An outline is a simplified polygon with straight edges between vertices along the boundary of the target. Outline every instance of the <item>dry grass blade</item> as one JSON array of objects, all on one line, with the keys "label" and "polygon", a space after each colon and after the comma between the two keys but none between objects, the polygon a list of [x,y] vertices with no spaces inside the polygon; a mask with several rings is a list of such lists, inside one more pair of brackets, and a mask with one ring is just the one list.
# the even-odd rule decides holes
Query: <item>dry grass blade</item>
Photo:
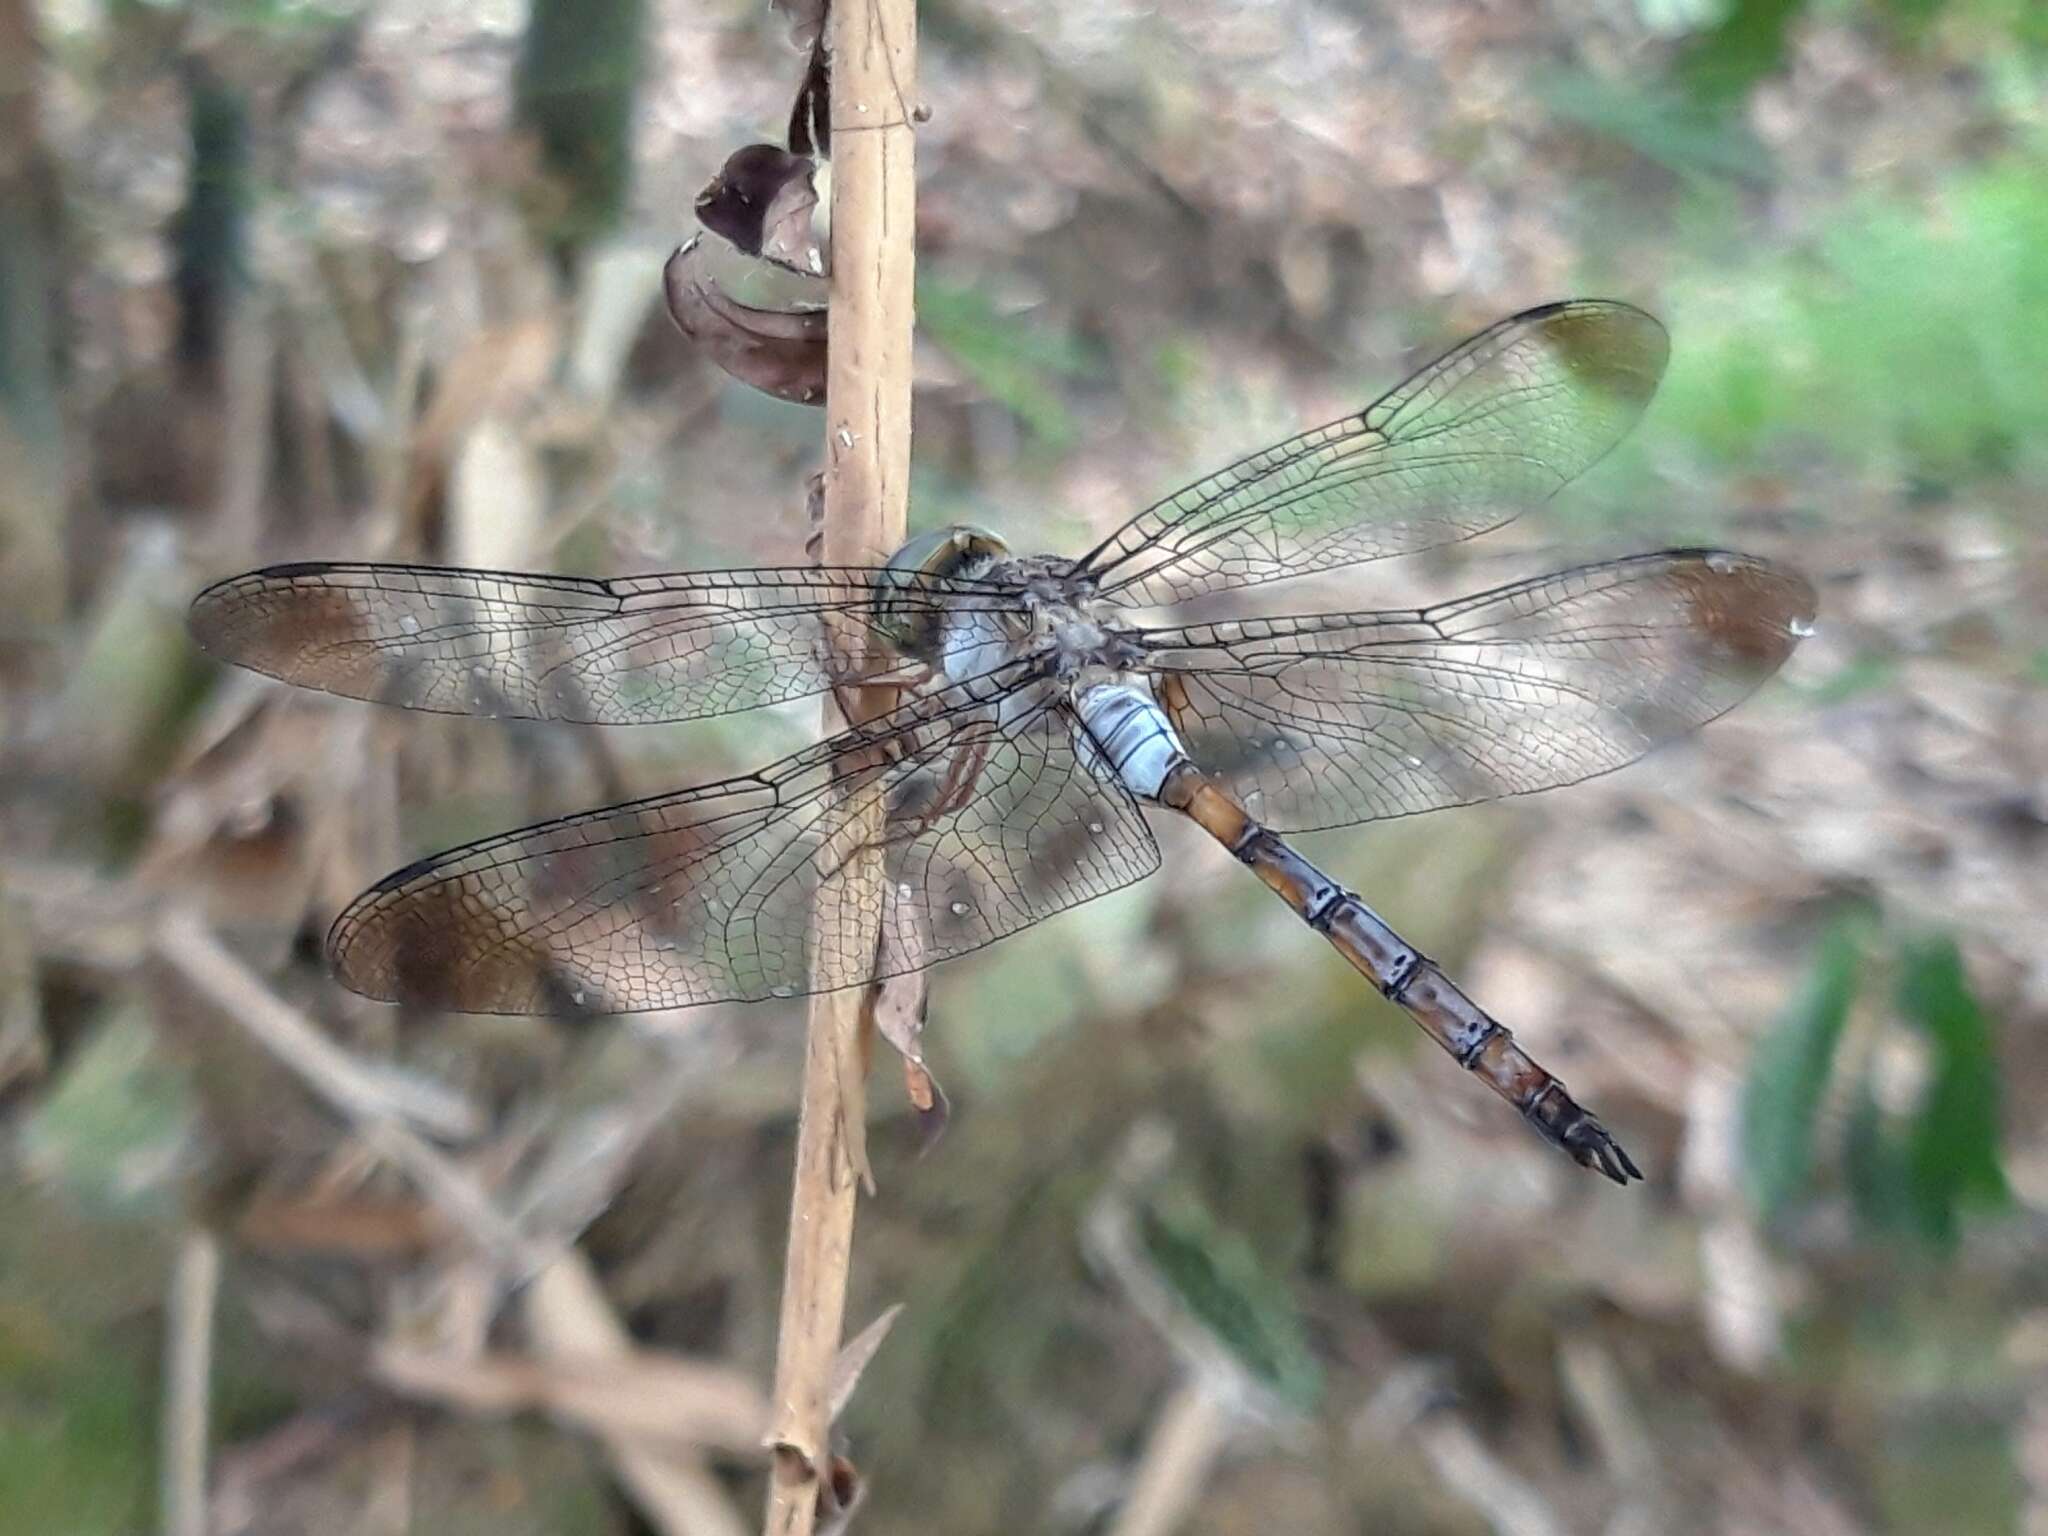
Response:
[{"label": "dry grass blade", "polygon": [[[631,1372],[642,1360],[582,1254],[572,1249],[538,1275],[525,1294],[524,1316],[538,1355],[550,1364],[595,1372],[595,1402],[616,1411],[620,1400],[611,1372]],[[650,1446],[640,1439],[614,1431],[605,1434],[606,1445],[621,1480],[653,1524],[667,1536],[742,1536],[745,1527],[697,1455],[686,1449]],[[751,1387],[715,1367],[694,1367],[684,1381],[673,1371],[650,1405],[656,1413],[680,1422],[695,1414],[708,1431],[715,1421],[727,1432],[761,1424],[766,1411]]]},{"label": "dry grass blade", "polygon": [[400,1344],[380,1347],[373,1361],[377,1375],[388,1385],[409,1396],[436,1400],[475,1413],[505,1415],[542,1410],[608,1440],[628,1440],[654,1448],[711,1447],[735,1454],[757,1454],[766,1421],[766,1401],[751,1380],[736,1370],[649,1351],[542,1359],[504,1355],[457,1358]]},{"label": "dry grass blade", "polygon": [[0,1091],[40,1075],[48,1055],[43,1031],[31,910],[28,903],[0,886]]}]

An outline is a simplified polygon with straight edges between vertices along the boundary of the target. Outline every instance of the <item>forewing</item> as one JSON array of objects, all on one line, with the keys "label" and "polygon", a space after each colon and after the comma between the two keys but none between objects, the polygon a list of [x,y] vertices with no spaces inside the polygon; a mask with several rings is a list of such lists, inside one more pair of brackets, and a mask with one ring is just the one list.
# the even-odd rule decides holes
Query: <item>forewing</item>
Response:
[{"label": "forewing", "polygon": [[1503,320],[1453,349],[1361,411],[1261,451],[1137,514],[1079,562],[1118,602],[1145,606],[1431,548],[1495,529],[1552,495],[1604,456],[1633,426],[1661,379],[1668,352],[1667,334],[1653,317],[1623,302],[1582,300],[1546,305]]},{"label": "forewing", "polygon": [[[614,724],[683,720],[730,713],[819,693],[856,670],[847,638],[864,634],[872,616],[874,571],[860,568],[740,570],[597,579],[402,565],[313,563],[276,566],[222,581],[196,598],[189,622],[197,641],[213,655],[291,683],[352,697],[434,712]],[[1003,596],[980,584],[906,575],[891,590],[898,614],[950,604],[1004,608]]]},{"label": "forewing", "polygon": [[[1132,799],[1079,764],[1063,712],[1015,669],[916,699],[879,720],[749,775],[511,832],[433,857],[392,875],[348,906],[330,933],[331,960],[346,985],[374,997],[474,1013],[608,1013],[790,996],[845,987],[961,955],[1057,912],[1141,878],[1158,865],[1158,848]],[[852,830],[882,816],[884,882],[849,878]]]},{"label": "forewing", "polygon": [[1302,831],[1400,816],[1570,784],[1620,767],[1728,710],[1772,674],[1813,623],[1816,596],[1803,576],[1764,561],[1723,551],[1677,550],[1576,568],[1417,611],[1309,616],[1148,632],[1156,687],[1196,761],[1229,786],[1258,818],[1280,831]]}]

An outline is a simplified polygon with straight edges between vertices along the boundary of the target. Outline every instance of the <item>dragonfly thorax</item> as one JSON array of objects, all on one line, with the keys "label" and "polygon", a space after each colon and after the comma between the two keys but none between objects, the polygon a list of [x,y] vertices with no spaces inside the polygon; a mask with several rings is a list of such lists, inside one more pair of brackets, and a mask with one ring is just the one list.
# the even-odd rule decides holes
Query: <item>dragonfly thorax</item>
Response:
[{"label": "dragonfly thorax", "polygon": [[1091,596],[1083,596],[1077,601],[1041,601],[1031,609],[1031,627],[1022,649],[1037,660],[1045,676],[1062,681],[1074,681],[1092,673],[1120,674],[1135,666],[1143,651],[1132,630],[1101,613]]}]

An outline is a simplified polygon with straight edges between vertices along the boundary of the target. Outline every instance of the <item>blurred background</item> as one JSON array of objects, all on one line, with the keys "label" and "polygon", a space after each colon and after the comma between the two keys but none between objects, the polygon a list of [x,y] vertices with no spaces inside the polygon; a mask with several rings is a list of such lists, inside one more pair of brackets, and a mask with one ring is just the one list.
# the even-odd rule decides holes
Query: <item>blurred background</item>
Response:
[{"label": "blurred background", "polygon": [[[839,1424],[873,1532],[2048,1533],[2048,61],[2048,13],[2030,0],[1076,0],[925,0],[914,525],[981,521],[1024,548],[1071,550],[1184,479],[1367,400],[1437,348],[1517,307],[1578,293],[1633,299],[1673,331],[1669,380],[1630,443],[1550,507],[1488,540],[1286,593],[1289,607],[1409,605],[1587,557],[1713,540],[1799,565],[1821,590],[1821,625],[1774,684],[1693,741],[1610,779],[1523,802],[1307,839],[1305,846],[1457,975],[1613,1126],[1651,1178],[1625,1193],[1570,1166],[1425,1041],[1215,849],[1166,828],[1168,873],[940,971],[926,1039],[955,1120],[927,1157],[892,1071],[878,1069],[848,1332],[903,1304]],[[713,1009],[606,1025],[417,1016],[361,1002],[324,976],[318,940],[341,902],[398,862],[470,836],[748,766],[809,738],[817,707],[621,732],[400,715],[219,672],[186,643],[182,610],[204,582],[270,559],[386,557],[594,573],[801,562],[823,417],[732,383],[670,325],[659,280],[697,191],[739,144],[780,136],[805,57],[756,1],[0,0],[0,1532],[727,1533],[756,1527],[801,1049],[798,1005]]]}]

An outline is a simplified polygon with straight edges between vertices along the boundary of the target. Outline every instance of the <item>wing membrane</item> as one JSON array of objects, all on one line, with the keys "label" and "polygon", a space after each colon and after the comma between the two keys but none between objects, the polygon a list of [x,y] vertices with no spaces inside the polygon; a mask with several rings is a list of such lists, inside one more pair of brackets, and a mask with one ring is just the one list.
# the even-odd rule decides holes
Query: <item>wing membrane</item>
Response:
[{"label": "wing membrane", "polygon": [[1723,551],[1677,550],[1570,569],[1422,610],[1258,620],[1147,632],[1156,686],[1197,762],[1216,774],[1276,831],[1303,831],[1406,815],[1573,783],[1620,767],[1730,709],[1777,669],[1814,619],[1815,595],[1803,577],[1764,561]]},{"label": "wing membrane", "polygon": [[1543,306],[1508,318],[1459,345],[1359,412],[1265,449],[1140,512],[1078,563],[1099,576],[1103,593],[1135,606],[1158,605],[1223,589],[1420,551],[1498,528],[1588,470],[1630,430],[1659,383],[1669,350],[1666,334],[1654,317],[1614,301],[1581,300]]},{"label": "wing membrane", "polygon": [[[851,621],[839,633],[859,633],[871,616],[875,575],[865,568],[739,570],[596,579],[404,565],[310,563],[270,567],[218,583],[196,598],[189,623],[200,644],[211,653],[287,682],[352,697],[433,712],[615,724],[684,720],[735,712],[819,693],[856,668],[829,637],[835,615]],[[890,589],[897,613],[952,604],[1010,607],[999,590],[967,581],[905,574]]]},{"label": "wing membrane", "polygon": [[[522,829],[450,851],[397,872],[349,905],[330,933],[331,958],[344,983],[373,997],[475,1012],[618,1012],[829,991],[951,958],[1151,873],[1160,855],[1131,797],[1080,765],[1063,709],[1018,667],[912,700],[887,716],[748,775]],[[866,806],[884,812],[882,909],[820,899],[820,887],[844,881],[843,846]]]}]

